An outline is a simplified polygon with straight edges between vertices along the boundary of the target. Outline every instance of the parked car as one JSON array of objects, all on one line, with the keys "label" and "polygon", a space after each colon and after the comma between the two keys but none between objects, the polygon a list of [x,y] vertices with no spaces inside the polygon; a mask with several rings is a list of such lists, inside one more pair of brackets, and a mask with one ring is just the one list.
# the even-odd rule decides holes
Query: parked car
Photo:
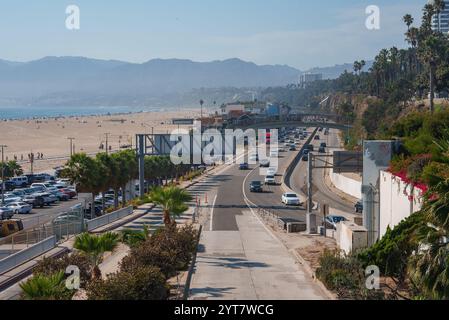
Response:
[{"label": "parked car", "polygon": [[8,180],[13,183],[14,183],[15,187],[19,187],[23,188],[28,186],[28,177],[26,176],[21,176],[17,177],[14,177]]},{"label": "parked car", "polygon": [[265,177],[265,181],[264,181],[266,185],[276,185],[276,183],[275,176],[273,175],[268,175]]},{"label": "parked car", "polygon": [[58,190],[68,195],[70,199],[72,199],[76,197],[77,196],[77,192],[71,189],[66,188],[60,189]]},{"label": "parked car", "polygon": [[31,213],[32,209],[32,206],[24,202],[14,202],[9,204],[5,207],[12,209],[10,210],[13,210],[14,214],[27,214]]},{"label": "parked car", "polygon": [[263,191],[262,184],[260,181],[252,181],[250,184],[250,192],[261,192]]},{"label": "parked car", "polygon": [[41,207],[39,208],[43,208],[46,204],[45,200],[43,196],[35,195],[28,195],[23,198],[23,202],[24,202],[30,205],[34,208]]},{"label": "parked car", "polygon": [[52,185],[48,183],[34,183],[30,185],[32,186],[30,187],[36,188],[40,188],[38,189],[42,191],[43,192],[47,190],[47,189],[52,187]]},{"label": "parked car", "polygon": [[[6,181],[4,182],[5,186],[5,190],[3,191],[10,191],[14,190],[16,186],[15,185],[15,184],[9,181]],[[0,179],[0,191],[1,191],[3,187],[3,183]]]},{"label": "parked car", "polygon": [[363,205],[362,201],[358,201],[355,205],[354,208],[355,206],[355,212],[358,213],[363,213]]},{"label": "parked car", "polygon": [[248,163],[244,162],[246,163],[241,163],[239,166],[239,170],[248,170],[249,168],[249,167]]},{"label": "parked car", "polygon": [[293,193],[284,193],[282,196],[281,201],[286,205],[294,205],[298,206],[301,205],[301,202],[297,194]]},{"label": "parked car", "polygon": [[[15,202],[22,201],[22,197],[17,196],[13,194],[5,194],[4,197],[5,203],[10,203]],[[1,201],[1,197],[0,199]]]},{"label": "parked car", "polygon": [[0,220],[7,220],[12,218],[14,214],[13,210],[7,207],[0,207]]},{"label": "parked car", "polygon": [[38,196],[42,196],[44,199],[46,205],[50,205],[57,202],[58,201],[57,197],[51,194],[51,193],[44,192],[43,193],[39,193],[35,194]]},{"label": "parked car", "polygon": [[324,223],[326,223],[326,228],[330,228],[336,230],[337,228],[337,224],[345,221],[349,221],[344,217],[342,216],[332,215],[328,215],[330,216],[326,216]]},{"label": "parked car", "polygon": [[50,189],[48,192],[55,196],[58,200],[59,201],[68,201],[70,198],[68,194],[64,193],[57,189]]}]

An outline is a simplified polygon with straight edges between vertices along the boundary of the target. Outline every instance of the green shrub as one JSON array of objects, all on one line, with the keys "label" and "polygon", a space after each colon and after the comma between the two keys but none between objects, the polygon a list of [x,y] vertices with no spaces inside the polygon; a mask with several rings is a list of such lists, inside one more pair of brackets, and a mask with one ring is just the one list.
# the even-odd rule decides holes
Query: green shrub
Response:
[{"label": "green shrub", "polygon": [[95,280],[88,285],[87,292],[87,296],[89,300],[166,300],[169,294],[169,288],[166,282],[166,279],[157,267],[141,267],[125,271],[122,271],[109,275],[106,280]]},{"label": "green shrub", "polygon": [[49,275],[38,274],[32,277],[25,282],[20,285],[22,291],[21,295],[21,299],[26,300],[71,300],[75,292],[66,288],[64,278],[64,273],[65,272],[62,271]]},{"label": "green shrub", "polygon": [[40,275],[49,276],[61,272],[61,271],[65,273],[66,268],[69,266],[77,266],[80,271],[80,276],[81,284],[88,282],[91,278],[91,267],[89,259],[84,255],[77,253],[73,253],[70,255],[67,253],[58,258],[45,258],[38,263],[33,271],[34,275]]}]

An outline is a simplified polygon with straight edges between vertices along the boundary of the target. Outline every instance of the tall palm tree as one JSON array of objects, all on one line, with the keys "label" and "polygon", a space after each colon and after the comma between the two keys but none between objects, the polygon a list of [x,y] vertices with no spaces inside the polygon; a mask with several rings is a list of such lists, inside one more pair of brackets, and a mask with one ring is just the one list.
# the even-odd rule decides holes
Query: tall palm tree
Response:
[{"label": "tall palm tree", "polygon": [[414,19],[411,14],[406,14],[403,18],[404,23],[407,25],[408,29],[409,32],[410,30],[410,28],[414,21]]},{"label": "tall palm tree", "polygon": [[[10,160],[12,161],[9,161],[4,164],[5,166],[4,174],[5,178],[11,178],[15,176],[18,176],[23,175],[24,172],[22,167],[14,160]],[[0,171],[1,169],[2,164],[0,162]]]},{"label": "tall palm tree", "polygon": [[77,236],[74,243],[74,248],[80,251],[89,258],[91,262],[92,270],[92,277],[95,279],[101,279],[101,270],[99,269],[99,265],[102,261],[103,255],[106,252],[110,252],[114,251],[118,244],[119,240],[119,235],[115,233],[109,232],[101,235],[93,235],[88,233],[84,233]]},{"label": "tall palm tree", "polygon": [[188,210],[188,207],[186,203],[192,200],[192,196],[186,191],[177,187],[169,186],[167,187],[158,187],[154,188],[150,193],[150,198],[153,203],[162,207],[163,212],[164,216],[164,224],[167,226],[172,223],[172,217],[175,218],[179,216],[184,212]]}]

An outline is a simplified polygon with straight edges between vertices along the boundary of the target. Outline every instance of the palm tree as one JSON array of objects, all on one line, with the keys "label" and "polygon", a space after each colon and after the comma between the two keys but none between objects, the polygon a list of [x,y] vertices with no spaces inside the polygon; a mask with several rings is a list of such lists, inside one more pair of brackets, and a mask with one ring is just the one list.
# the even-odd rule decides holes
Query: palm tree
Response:
[{"label": "palm tree", "polygon": [[109,232],[101,235],[93,235],[88,233],[84,233],[76,237],[74,244],[74,248],[80,251],[84,254],[90,259],[92,268],[92,277],[95,279],[101,279],[101,270],[99,269],[99,265],[102,260],[104,252],[110,252],[114,251],[118,244],[119,239],[119,235],[114,233]]},{"label": "palm tree", "polygon": [[[15,176],[18,176],[23,175],[24,172],[21,166],[14,160],[5,163],[5,167],[4,174],[5,178],[11,178]],[[0,171],[1,169],[2,163],[1,165],[0,163]]]},{"label": "palm tree", "polygon": [[410,28],[414,21],[414,19],[411,14],[406,14],[403,18],[404,23],[407,25],[408,29],[409,32],[410,30]]},{"label": "palm tree", "polygon": [[[100,153],[96,155],[96,160],[105,171],[105,179],[101,179],[103,183],[101,192],[102,194],[102,209],[104,214],[105,208],[105,192],[107,191],[116,184],[117,177],[119,173],[118,172],[118,168],[117,164],[112,156],[107,153]],[[117,199],[114,199],[114,207],[116,208],[118,207],[118,203]]]},{"label": "palm tree", "polygon": [[71,295],[64,285],[64,277],[65,279],[64,271],[62,271],[49,276],[39,274],[34,276],[23,283],[19,284],[22,291],[22,299],[29,300],[69,300]]},{"label": "palm tree", "polygon": [[172,223],[171,217],[178,217],[184,212],[188,210],[186,203],[192,200],[192,196],[186,191],[177,187],[170,186],[166,187],[158,187],[154,188],[150,193],[150,198],[153,203],[162,207],[164,216],[164,224],[167,226]]}]

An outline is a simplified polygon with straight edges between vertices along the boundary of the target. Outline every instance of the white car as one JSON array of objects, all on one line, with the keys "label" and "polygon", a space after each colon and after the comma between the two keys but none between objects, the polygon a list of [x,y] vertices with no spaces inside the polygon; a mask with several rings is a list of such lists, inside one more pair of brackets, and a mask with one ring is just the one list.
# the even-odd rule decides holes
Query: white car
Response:
[{"label": "white car", "polygon": [[264,183],[267,185],[275,185],[276,183],[276,181],[274,175],[269,175],[265,177],[265,179]]},{"label": "white car", "polygon": [[270,157],[272,158],[276,158],[280,155],[279,154],[278,150],[271,150],[270,153]]},{"label": "white car", "polygon": [[[19,196],[12,194],[8,194],[4,195],[4,197],[5,203],[9,203],[18,202],[22,201],[22,198]],[[0,199],[1,201],[1,197]]]},{"label": "white car", "polygon": [[31,213],[32,209],[32,206],[24,202],[14,202],[7,205],[7,208],[11,209],[14,213],[15,214],[27,214]]},{"label": "white car", "polygon": [[282,203],[284,203],[286,205],[295,205],[297,206],[301,205],[301,202],[297,194],[293,193],[284,193],[282,196]]},{"label": "white car", "polygon": [[269,167],[267,170],[267,176],[275,176],[277,172],[277,169],[273,167]]}]

